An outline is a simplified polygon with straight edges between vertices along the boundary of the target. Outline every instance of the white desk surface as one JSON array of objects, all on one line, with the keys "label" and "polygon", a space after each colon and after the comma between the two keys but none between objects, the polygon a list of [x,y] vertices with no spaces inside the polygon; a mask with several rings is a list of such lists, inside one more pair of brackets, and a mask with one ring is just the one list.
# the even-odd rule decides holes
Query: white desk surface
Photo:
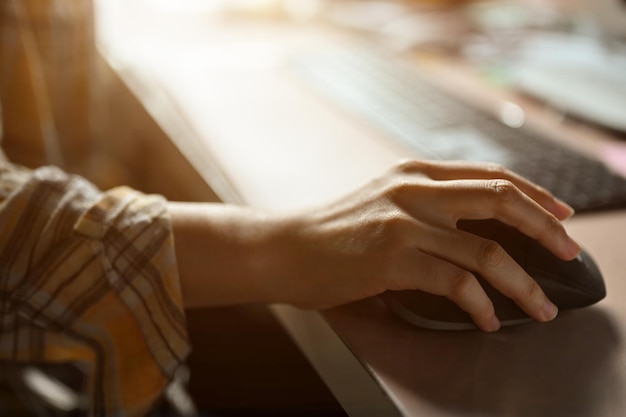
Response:
[{"label": "white desk surface", "polygon": [[[576,216],[567,223],[568,230],[593,254],[605,276],[609,296],[598,305],[578,311],[562,312],[556,321],[543,325],[533,324],[504,329],[492,335],[479,332],[439,332],[417,329],[393,317],[378,299],[370,299],[322,312],[301,311],[287,306],[273,306],[275,312],[351,416],[595,416],[626,416],[626,305],[623,300],[626,293],[626,211]],[[207,180],[224,199],[273,210],[290,210],[323,203],[339,196],[381,173],[402,157],[416,156],[406,149],[389,144],[371,128],[306,90],[280,68],[285,48],[299,41],[309,45],[310,33],[293,35],[292,29],[276,28],[256,33],[245,28],[209,36],[206,41],[192,45],[143,37],[125,44],[133,50],[104,47],[104,53],[148,109]],[[575,143],[600,155],[606,144],[620,146],[609,138],[600,139],[580,128],[569,131],[582,138]]]}]

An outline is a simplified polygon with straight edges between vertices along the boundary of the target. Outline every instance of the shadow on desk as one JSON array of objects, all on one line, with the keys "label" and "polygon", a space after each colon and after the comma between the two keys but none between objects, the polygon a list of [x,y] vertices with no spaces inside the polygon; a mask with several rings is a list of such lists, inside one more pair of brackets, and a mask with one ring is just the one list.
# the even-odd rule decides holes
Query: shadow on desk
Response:
[{"label": "shadow on desk", "polygon": [[191,373],[189,390],[202,415],[221,417],[229,416],[248,417],[274,416],[279,417],[291,416],[304,417],[348,417],[323,382],[264,305],[243,306],[187,310],[187,321],[193,350],[188,362]]},{"label": "shadow on desk", "polygon": [[[458,332],[441,332],[416,328],[383,311],[385,305],[371,306],[379,300],[370,300],[369,305],[355,305],[350,307],[349,315],[370,315],[381,328],[387,328],[389,337],[394,337],[394,354],[381,357],[372,364],[377,373],[391,376],[393,383],[414,394],[422,401],[442,411],[441,415],[520,416],[546,417],[565,416],[587,416],[612,414],[605,407],[623,402],[626,383],[620,377],[622,362],[620,357],[623,346],[612,320],[600,306],[573,311],[562,312],[556,321],[545,324],[536,323],[503,329],[493,335],[476,331]],[[400,366],[398,357],[407,359]]]}]

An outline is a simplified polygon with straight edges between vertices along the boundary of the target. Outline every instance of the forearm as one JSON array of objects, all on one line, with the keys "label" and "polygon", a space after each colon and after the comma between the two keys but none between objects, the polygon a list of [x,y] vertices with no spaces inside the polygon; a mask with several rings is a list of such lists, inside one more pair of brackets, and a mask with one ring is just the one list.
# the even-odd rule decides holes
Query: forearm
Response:
[{"label": "forearm", "polygon": [[287,233],[286,219],[273,216],[251,208],[220,204],[198,203],[168,203],[174,234],[176,252],[184,302],[186,307],[200,307],[257,302],[264,303],[276,301],[276,289],[272,282],[280,268],[284,267],[281,234]]}]

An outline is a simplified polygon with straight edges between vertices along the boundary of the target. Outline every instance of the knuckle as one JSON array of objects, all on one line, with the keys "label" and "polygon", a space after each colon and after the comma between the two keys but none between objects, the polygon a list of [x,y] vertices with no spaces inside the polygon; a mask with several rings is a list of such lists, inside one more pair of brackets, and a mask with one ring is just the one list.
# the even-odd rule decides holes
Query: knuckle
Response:
[{"label": "knuckle", "polygon": [[412,159],[403,159],[396,165],[395,170],[396,172],[404,174],[409,174],[415,172],[420,172],[424,170],[426,166],[426,162],[418,160]]},{"label": "knuckle", "polygon": [[395,241],[406,234],[409,227],[410,227],[411,221],[406,214],[399,211],[389,214],[380,220],[381,229],[382,233],[391,238]]},{"label": "knuckle", "polygon": [[552,216],[550,216],[547,221],[546,229],[545,230],[548,235],[549,236],[553,236],[562,232],[563,228],[561,223],[556,217]]},{"label": "knuckle", "polygon": [[483,242],[478,245],[476,261],[478,269],[482,271],[489,270],[497,268],[503,264],[507,256],[505,250],[495,241],[488,240]]},{"label": "knuckle", "polygon": [[510,181],[505,179],[497,179],[489,181],[488,190],[500,201],[505,202],[505,203],[511,201],[515,197],[517,193],[517,189],[515,185]]},{"label": "knuckle", "polygon": [[536,239],[541,243],[545,244],[555,237],[563,233],[564,231],[563,227],[560,221],[554,216],[549,216],[540,230],[537,231]]},{"label": "knuckle", "polygon": [[392,179],[386,186],[383,191],[383,195],[396,204],[398,204],[406,199],[414,185],[405,178],[400,177]]},{"label": "knuckle", "polygon": [[468,298],[472,292],[474,292],[480,284],[478,282],[474,276],[470,272],[466,271],[460,271],[452,280],[450,287],[449,293],[449,297],[455,300],[459,300]]},{"label": "knuckle", "polygon": [[537,299],[543,297],[543,291],[537,282],[531,279],[523,286],[523,287],[516,301],[523,300],[530,300]]}]

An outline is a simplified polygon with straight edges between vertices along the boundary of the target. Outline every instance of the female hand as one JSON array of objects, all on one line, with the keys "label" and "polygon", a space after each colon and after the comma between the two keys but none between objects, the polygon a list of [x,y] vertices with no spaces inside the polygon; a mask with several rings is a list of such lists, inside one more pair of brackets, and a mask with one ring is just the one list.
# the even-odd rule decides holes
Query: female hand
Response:
[{"label": "female hand", "polygon": [[[533,279],[496,243],[458,229],[457,222],[461,219],[497,219],[536,239],[561,259],[574,259],[581,249],[567,234],[561,222],[573,214],[573,210],[545,190],[498,165],[483,163],[407,161],[398,165],[386,174],[333,204],[288,216],[273,216],[230,206],[212,208],[214,215],[207,216],[204,209],[199,211],[198,221],[188,223],[190,210],[177,206],[173,208],[177,248],[185,298],[193,305],[220,304],[248,301],[291,304],[304,308],[323,309],[379,294],[387,290],[417,289],[447,297],[469,313],[479,328],[488,331],[498,330],[499,324],[492,304],[473,273],[479,274],[536,320],[547,321],[556,317],[557,310]],[[210,279],[194,283],[188,276],[211,267]],[[198,247],[203,248],[203,256],[191,259]],[[210,233],[197,226],[208,222]],[[195,241],[187,239],[193,232],[197,235]]]},{"label": "female hand", "polygon": [[306,308],[325,308],[381,293],[387,290],[419,289],[449,298],[470,314],[480,328],[487,331],[497,330],[500,326],[492,304],[472,272],[478,272],[497,289],[512,299],[529,315],[539,321],[548,321],[556,316],[557,310],[532,278],[496,243],[457,229],[458,219],[497,219],[536,239],[560,258],[573,259],[580,251],[579,246],[569,237],[560,221],[572,215],[573,210],[543,189],[498,165],[482,163],[409,161],[399,165],[387,174],[334,204],[321,209],[300,214],[293,219],[286,260],[288,274],[282,275],[282,300]]}]

